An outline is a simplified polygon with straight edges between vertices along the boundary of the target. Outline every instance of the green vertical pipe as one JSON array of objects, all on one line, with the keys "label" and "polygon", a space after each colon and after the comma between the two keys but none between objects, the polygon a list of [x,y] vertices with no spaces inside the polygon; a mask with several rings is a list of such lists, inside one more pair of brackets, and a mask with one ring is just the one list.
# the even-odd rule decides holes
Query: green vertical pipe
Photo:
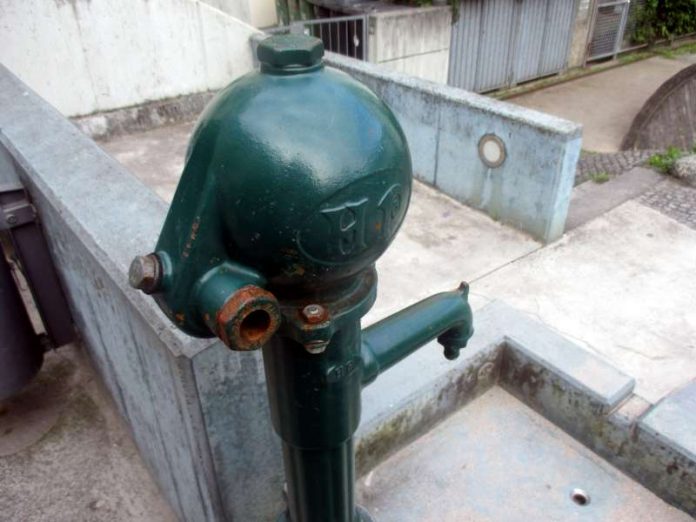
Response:
[{"label": "green vertical pipe", "polygon": [[264,365],[266,373],[271,415],[274,428],[283,441],[288,497],[289,513],[285,519],[294,522],[356,522],[362,518],[357,515],[354,500],[354,471],[352,437],[359,424],[361,383],[360,326],[358,320],[351,322],[335,333],[325,351],[320,354],[312,354],[296,341],[276,335],[263,349]]},{"label": "green vertical pipe", "polygon": [[357,520],[355,509],[353,441],[351,439],[331,448],[306,449],[283,444],[284,461],[288,491],[288,510],[289,520],[293,522],[306,521],[329,521],[344,522]]}]

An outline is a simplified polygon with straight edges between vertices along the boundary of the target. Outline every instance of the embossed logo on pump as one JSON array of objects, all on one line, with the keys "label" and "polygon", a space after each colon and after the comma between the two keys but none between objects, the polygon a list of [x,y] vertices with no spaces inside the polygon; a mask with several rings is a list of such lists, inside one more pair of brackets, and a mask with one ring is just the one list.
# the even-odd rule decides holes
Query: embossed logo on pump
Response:
[{"label": "embossed logo on pump", "polygon": [[361,179],[344,188],[322,203],[319,207],[307,220],[298,235],[298,245],[303,254],[318,263],[334,265],[353,262],[361,258],[380,254],[394,235],[405,215],[409,189],[400,183],[388,183],[394,179],[390,176],[370,176]]}]

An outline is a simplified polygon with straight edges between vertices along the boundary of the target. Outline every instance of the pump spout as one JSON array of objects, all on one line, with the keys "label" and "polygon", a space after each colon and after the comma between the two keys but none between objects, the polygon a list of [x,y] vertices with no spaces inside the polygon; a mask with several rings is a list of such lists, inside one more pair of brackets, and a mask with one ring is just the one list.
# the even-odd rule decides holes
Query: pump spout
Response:
[{"label": "pump spout", "polygon": [[447,359],[456,359],[461,348],[465,347],[473,332],[472,312],[468,300],[468,285],[462,282],[457,290],[436,294],[392,315],[365,329],[362,333],[361,355],[363,368],[362,381],[364,387],[374,381],[379,374],[391,367],[436,337],[438,341],[444,348],[444,354]]}]

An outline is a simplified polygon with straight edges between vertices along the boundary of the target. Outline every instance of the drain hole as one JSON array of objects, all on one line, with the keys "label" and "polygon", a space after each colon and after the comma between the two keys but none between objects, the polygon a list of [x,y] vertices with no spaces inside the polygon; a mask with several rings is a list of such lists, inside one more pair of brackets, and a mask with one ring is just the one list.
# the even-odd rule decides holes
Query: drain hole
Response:
[{"label": "drain hole", "polygon": [[573,502],[581,506],[587,506],[590,502],[590,496],[583,490],[575,487],[572,491],[570,496]]}]

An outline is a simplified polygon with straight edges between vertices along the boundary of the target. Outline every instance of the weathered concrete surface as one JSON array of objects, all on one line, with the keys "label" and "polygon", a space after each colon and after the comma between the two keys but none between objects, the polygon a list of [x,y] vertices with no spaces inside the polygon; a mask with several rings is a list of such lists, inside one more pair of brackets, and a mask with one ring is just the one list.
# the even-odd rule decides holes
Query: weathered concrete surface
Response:
[{"label": "weathered concrete surface", "polygon": [[[360,500],[382,522],[410,520],[466,521],[597,520],[632,522],[638,520],[687,522],[690,517],[665,503],[502,390],[494,387],[445,422],[380,465],[359,481]],[[590,502],[582,507],[570,499],[573,488],[582,488],[590,496]]]},{"label": "weathered concrete surface", "polygon": [[688,458],[692,461],[696,460],[696,408],[696,378],[682,388],[675,391],[661,401],[641,419],[640,423],[643,430],[648,430],[664,444],[677,448]]},{"label": "weathered concrete surface", "polygon": [[670,147],[675,147],[685,150],[691,150],[696,144],[696,133],[693,123],[696,118],[696,105],[692,101],[696,95],[696,63],[681,70],[663,83],[650,97],[636,115],[622,143],[622,149],[666,149]]},{"label": "weathered concrete surface", "polygon": [[160,494],[156,485],[146,470],[124,423],[112,402],[94,374],[81,349],[73,345],[48,354],[44,366],[35,381],[21,393],[0,406],[0,519],[7,521],[129,522],[135,520],[154,522],[174,522],[176,517]]},{"label": "weathered concrete surface", "polygon": [[696,264],[696,231],[636,202],[630,201],[569,233],[557,243],[529,255],[472,284],[472,293],[484,299],[500,299],[536,317],[545,324],[611,362],[628,374],[637,378],[637,392],[653,403],[675,388],[696,376],[696,358],[694,354],[696,334],[696,309],[693,305],[693,297],[696,293],[696,280],[693,275]]},{"label": "weathered concrete surface", "polygon": [[646,101],[665,80],[689,65],[686,61],[669,59],[661,57],[655,57],[587,76],[509,99],[511,103],[541,111],[583,124],[583,149],[601,152],[612,152],[620,150],[622,142],[632,123],[633,119]]},{"label": "weathered concrete surface", "polygon": [[[580,151],[581,127],[577,124],[548,115],[451,87],[439,85],[364,62],[329,53],[325,62],[346,72],[369,87],[391,107],[403,128],[411,150],[415,176],[453,197],[545,242],[553,241],[563,233],[570,195],[574,182],[574,174]],[[494,134],[504,143],[506,159],[500,166],[493,168],[486,166],[479,154],[478,143],[487,134]]]},{"label": "weathered concrete surface", "polygon": [[637,197],[646,192],[660,182],[664,177],[651,169],[637,167],[624,174],[603,183],[588,181],[576,187],[573,191],[566,227],[567,232],[603,214],[629,200]]},{"label": "weathered concrete surface", "polygon": [[369,61],[381,65],[385,68],[443,84],[447,83],[452,16],[451,8],[447,6],[441,7],[428,7],[417,9],[389,9],[382,12],[376,12],[369,15],[369,30],[368,43]]},{"label": "weathered concrete surface", "polygon": [[127,134],[98,143],[103,149],[122,164],[167,203],[171,202],[177,185],[182,172],[186,149],[195,122],[186,122],[173,125],[160,127],[140,132]]}]

